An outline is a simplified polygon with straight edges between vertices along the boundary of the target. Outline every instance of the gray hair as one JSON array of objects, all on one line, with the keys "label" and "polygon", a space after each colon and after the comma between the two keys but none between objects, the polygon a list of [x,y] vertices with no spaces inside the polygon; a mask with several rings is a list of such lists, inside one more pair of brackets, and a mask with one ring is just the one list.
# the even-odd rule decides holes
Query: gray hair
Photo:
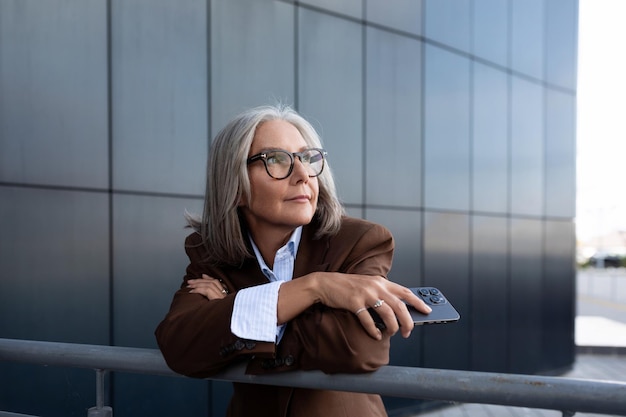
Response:
[{"label": "gray hair", "polygon": [[[322,148],[321,139],[311,124],[287,105],[253,107],[234,118],[219,132],[213,141],[209,153],[203,217],[185,213],[189,225],[201,234],[203,243],[208,249],[208,263],[238,265],[247,257],[253,256],[249,251],[242,228],[238,207],[242,197],[249,201],[251,193],[247,167],[247,159],[257,127],[264,122],[272,120],[284,120],[296,127],[310,148]],[[318,204],[314,218],[318,227],[315,234],[316,238],[333,235],[339,230],[344,209],[337,196],[336,188],[330,167],[327,160],[323,172],[318,176],[319,188]]]}]

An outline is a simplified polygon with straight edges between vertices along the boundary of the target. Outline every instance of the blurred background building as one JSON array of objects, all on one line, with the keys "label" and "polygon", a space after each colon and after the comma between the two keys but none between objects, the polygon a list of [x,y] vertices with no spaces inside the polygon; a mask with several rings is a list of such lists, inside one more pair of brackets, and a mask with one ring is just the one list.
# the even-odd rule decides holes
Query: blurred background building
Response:
[{"label": "blurred background building", "polygon": [[[393,338],[392,365],[524,373],[560,373],[574,361],[575,272],[577,0],[175,0],[0,0],[0,337],[155,348],[153,333],[181,282],[185,267],[183,211],[201,211],[207,151],[211,137],[235,114],[248,107],[280,101],[292,104],[319,129],[337,178],[339,192],[350,214],[382,223],[393,231],[398,245],[391,278],[403,284],[439,286],[463,315],[459,323],[418,329],[410,339]],[[228,383],[116,373],[108,381],[110,401],[117,416],[223,415],[230,388]],[[81,416],[94,402],[92,371],[0,363],[0,409],[50,416]],[[420,408],[420,401],[386,398],[390,415]]]},{"label": "blurred background building", "polygon": [[580,265],[595,264],[597,260],[609,259],[608,265],[626,265],[626,194],[620,192],[626,171],[624,156],[626,152],[626,125],[624,121],[623,98],[626,93],[626,79],[622,76],[626,71],[626,56],[615,52],[626,35],[623,23],[626,16],[626,3],[619,0],[586,0],[579,3],[579,26],[577,84],[577,199],[576,222],[578,257]]}]

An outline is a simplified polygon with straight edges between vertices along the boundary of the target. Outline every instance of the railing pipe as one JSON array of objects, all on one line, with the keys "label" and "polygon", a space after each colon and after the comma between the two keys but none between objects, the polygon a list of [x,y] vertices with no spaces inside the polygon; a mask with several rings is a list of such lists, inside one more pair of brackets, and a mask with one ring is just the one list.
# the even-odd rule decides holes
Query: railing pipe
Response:
[{"label": "railing pipe", "polygon": [[107,371],[103,369],[96,369],[96,406],[88,409],[88,417],[113,417],[113,412],[112,408],[104,405],[105,387],[104,381],[105,375]]},{"label": "railing pipe", "polygon": [[[318,371],[302,371],[256,376],[245,374],[245,364],[238,364],[216,375],[210,379],[235,382],[371,393],[376,393],[386,396],[468,403],[478,403],[558,410],[569,416],[574,411],[626,416],[626,383],[554,377],[390,366],[365,374],[342,374],[328,375]],[[136,348],[0,339],[0,360],[55,366],[75,367],[170,376],[180,376],[169,369],[158,350]]]},{"label": "railing pipe", "polygon": [[96,406],[99,410],[104,407],[104,377],[106,371],[101,369],[96,369]]}]

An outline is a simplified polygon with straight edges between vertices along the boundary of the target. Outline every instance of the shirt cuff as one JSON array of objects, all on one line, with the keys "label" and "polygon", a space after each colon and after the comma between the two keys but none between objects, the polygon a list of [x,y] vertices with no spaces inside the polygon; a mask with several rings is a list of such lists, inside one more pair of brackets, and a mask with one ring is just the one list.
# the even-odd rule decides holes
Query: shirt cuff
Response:
[{"label": "shirt cuff", "polygon": [[282,326],[277,326],[277,308],[279,288],[283,281],[269,282],[271,283],[246,288],[238,291],[235,298],[233,312],[231,319],[231,332],[238,337],[245,339],[258,341],[275,343],[278,335]]}]

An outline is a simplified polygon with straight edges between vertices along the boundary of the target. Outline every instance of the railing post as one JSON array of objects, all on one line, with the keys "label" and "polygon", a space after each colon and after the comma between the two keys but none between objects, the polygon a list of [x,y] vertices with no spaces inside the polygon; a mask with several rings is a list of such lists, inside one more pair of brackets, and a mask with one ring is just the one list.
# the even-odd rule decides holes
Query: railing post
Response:
[{"label": "railing post", "polygon": [[107,371],[100,369],[96,369],[96,406],[88,409],[88,417],[112,417],[113,413],[112,408],[108,406],[104,406],[104,378]]}]

